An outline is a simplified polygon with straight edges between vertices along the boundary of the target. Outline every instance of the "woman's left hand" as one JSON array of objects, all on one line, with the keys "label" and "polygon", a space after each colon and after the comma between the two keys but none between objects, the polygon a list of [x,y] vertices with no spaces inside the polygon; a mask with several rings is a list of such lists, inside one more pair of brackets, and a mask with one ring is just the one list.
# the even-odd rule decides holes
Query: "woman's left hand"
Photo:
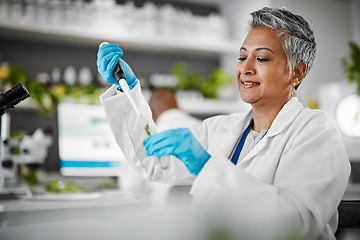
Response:
[{"label": "woman's left hand", "polygon": [[188,128],[181,128],[164,131],[159,133],[151,136],[144,140],[143,144],[145,147],[147,156],[153,156],[160,157],[172,155],[180,159],[185,165],[188,169],[191,174],[196,175],[200,172],[207,161],[211,157],[196,139]]}]

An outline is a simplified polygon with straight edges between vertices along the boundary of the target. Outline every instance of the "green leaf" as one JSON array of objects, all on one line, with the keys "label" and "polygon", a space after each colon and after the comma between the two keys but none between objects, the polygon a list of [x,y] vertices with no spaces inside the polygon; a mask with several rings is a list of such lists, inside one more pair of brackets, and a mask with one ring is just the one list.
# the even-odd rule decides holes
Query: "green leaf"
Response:
[{"label": "green leaf", "polygon": [[34,186],[38,184],[39,184],[39,182],[36,171],[34,170],[30,170],[27,175],[23,174],[22,177],[27,181],[30,186]]},{"label": "green leaf", "polygon": [[179,63],[174,66],[173,71],[174,76],[176,77],[177,81],[176,85],[178,89],[183,90],[195,90],[201,92],[205,98],[218,98],[221,88],[227,85],[233,81],[233,78],[222,70],[223,69],[217,68],[212,70],[209,75],[205,77],[201,77],[198,73],[193,71],[188,73],[185,72],[185,63]]},{"label": "green leaf", "polygon": [[76,184],[72,182],[61,182],[54,180],[48,184],[46,188],[48,192],[55,193],[69,193],[86,192],[90,190],[88,188],[80,187]]},{"label": "green leaf", "polygon": [[357,95],[360,96],[360,47],[352,42],[349,43],[350,51],[350,55],[341,59],[342,63],[343,70],[346,76],[347,80],[351,83],[355,82],[357,86]]}]

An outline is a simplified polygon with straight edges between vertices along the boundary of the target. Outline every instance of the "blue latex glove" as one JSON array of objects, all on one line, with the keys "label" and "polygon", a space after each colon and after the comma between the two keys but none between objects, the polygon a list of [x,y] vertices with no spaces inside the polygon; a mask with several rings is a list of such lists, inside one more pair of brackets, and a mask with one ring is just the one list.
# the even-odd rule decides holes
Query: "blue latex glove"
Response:
[{"label": "blue latex glove", "polygon": [[136,86],[137,82],[136,77],[129,65],[123,60],[121,58],[123,55],[123,51],[115,44],[108,44],[100,47],[97,54],[97,63],[98,71],[107,83],[115,84],[119,86],[118,89],[122,89],[116,80],[113,74],[115,68],[117,63],[120,63],[124,73],[125,78],[128,84],[130,89],[132,89]]},{"label": "blue latex glove", "polygon": [[151,136],[144,140],[143,144],[146,150],[146,155],[160,157],[172,155],[180,159],[185,165],[188,169],[191,174],[196,175],[200,172],[205,164],[211,156],[205,150],[196,139],[188,128],[181,128],[164,131],[159,133]]}]

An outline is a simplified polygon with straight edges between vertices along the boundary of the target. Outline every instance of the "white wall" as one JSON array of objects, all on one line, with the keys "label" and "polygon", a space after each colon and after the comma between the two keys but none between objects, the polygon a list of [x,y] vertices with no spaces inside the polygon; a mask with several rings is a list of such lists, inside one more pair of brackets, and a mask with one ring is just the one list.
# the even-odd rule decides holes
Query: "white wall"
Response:
[{"label": "white wall", "polygon": [[[270,6],[271,0],[256,0],[249,2],[245,0],[225,0],[221,1],[220,10],[223,16],[225,16],[229,22],[230,28],[230,35],[234,41],[238,42],[238,50],[239,50],[247,34],[248,30],[248,24],[251,19],[250,13],[259,9],[265,6]],[[220,67],[228,73],[235,77],[235,69],[238,59],[239,55],[239,51],[232,53],[222,54],[220,61]],[[227,95],[232,95],[232,97],[236,97],[240,98],[236,82],[234,82],[232,87],[230,86],[231,91],[227,91]]]},{"label": "white wall", "polygon": [[350,2],[351,24],[351,28],[352,34],[351,36],[353,41],[360,45],[360,1],[358,0],[351,0]]},{"label": "white wall", "polygon": [[[229,20],[233,39],[239,42],[240,47],[247,33],[246,28],[250,19],[250,13],[265,6],[274,7],[285,7],[291,11],[302,16],[308,21],[314,32],[317,43],[317,55],[312,69],[303,84],[306,85],[313,82],[317,83],[337,81],[345,78],[341,68],[341,64],[340,59],[348,54],[348,42],[351,38],[350,9],[350,5],[347,1],[331,0],[304,0],[300,1],[294,0],[263,0],[259,1],[235,0],[228,0],[222,2],[221,8],[222,12]],[[237,52],[235,55],[230,54],[224,55],[222,61],[222,67],[229,72],[233,73],[235,68]],[[353,0],[357,4],[359,5],[359,1]]]},{"label": "white wall", "polygon": [[[265,6],[270,6],[271,0],[258,0],[250,2],[246,0],[224,0],[226,1],[221,1],[220,10],[223,16],[225,16],[229,22],[230,28],[230,34],[233,40],[238,41],[239,50],[247,34],[248,30],[248,24],[251,19],[250,13],[254,11],[258,10]],[[224,54],[221,59],[221,67],[230,74],[235,74],[235,67],[239,56],[239,52],[236,52],[232,54]]]},{"label": "white wall", "polygon": [[349,3],[343,1],[333,0],[320,0],[314,1],[308,0],[298,1],[292,0],[292,10],[295,11],[307,19],[314,32],[317,43],[317,51],[315,61],[312,69],[304,81],[300,92],[305,96],[309,90],[307,88],[314,84],[338,81],[345,79],[345,76],[341,67],[341,58],[347,56],[349,48],[348,43],[351,37],[350,16],[350,10]]}]

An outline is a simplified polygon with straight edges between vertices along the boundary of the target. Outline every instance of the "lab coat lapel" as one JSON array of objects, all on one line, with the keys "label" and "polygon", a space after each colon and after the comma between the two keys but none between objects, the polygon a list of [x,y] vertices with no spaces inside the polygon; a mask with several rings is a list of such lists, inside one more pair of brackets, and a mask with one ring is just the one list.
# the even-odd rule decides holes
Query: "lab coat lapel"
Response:
[{"label": "lab coat lapel", "polygon": [[284,106],[274,120],[267,134],[268,138],[276,135],[283,131],[283,130],[288,128],[289,126],[304,107],[303,106],[298,100],[296,97],[292,97]]},{"label": "lab coat lapel", "polygon": [[252,113],[251,111],[247,113],[249,114],[245,114],[235,120],[234,123],[229,126],[227,126],[227,131],[226,131],[220,135],[215,139],[215,145],[214,147],[217,154],[220,154],[227,158],[229,158],[229,156],[235,145],[239,137],[241,136],[248,125],[252,117]]},{"label": "lab coat lapel", "polygon": [[241,165],[243,168],[245,164],[246,165],[250,164],[249,160],[253,159],[260,151],[262,151],[267,144],[268,139],[266,135],[265,135],[263,139],[261,139],[253,149],[239,162],[239,166]]},{"label": "lab coat lapel", "polygon": [[277,135],[283,131],[285,129],[293,122],[295,118],[300,112],[303,107],[301,103],[295,98],[293,97],[287,102],[278,114],[274,120],[267,133],[261,141],[248,153],[240,163],[239,165],[249,164],[248,161],[252,159],[261,151],[267,146],[267,143],[269,139],[270,138]]}]

